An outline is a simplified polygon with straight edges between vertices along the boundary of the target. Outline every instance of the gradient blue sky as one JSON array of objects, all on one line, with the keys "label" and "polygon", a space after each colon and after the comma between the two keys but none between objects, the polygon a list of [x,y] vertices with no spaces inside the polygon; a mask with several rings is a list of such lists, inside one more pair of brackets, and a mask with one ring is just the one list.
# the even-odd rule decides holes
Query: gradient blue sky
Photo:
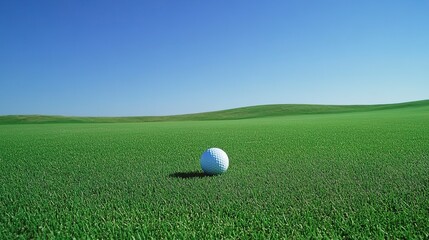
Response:
[{"label": "gradient blue sky", "polygon": [[207,111],[252,105],[280,103],[358,104],[386,103],[425,99],[429,99],[429,1],[382,0],[258,1],[107,1],[76,1],[0,1],[0,114],[45,114],[107,116],[142,115],[159,115]]}]

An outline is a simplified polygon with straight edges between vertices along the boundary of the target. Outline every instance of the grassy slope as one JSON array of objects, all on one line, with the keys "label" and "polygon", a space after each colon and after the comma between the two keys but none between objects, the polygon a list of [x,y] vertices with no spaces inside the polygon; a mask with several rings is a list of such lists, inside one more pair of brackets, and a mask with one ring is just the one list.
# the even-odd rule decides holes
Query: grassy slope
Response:
[{"label": "grassy slope", "polygon": [[148,122],[171,121],[196,120],[228,120],[265,117],[307,114],[341,113],[350,112],[359,112],[400,108],[411,107],[417,107],[429,105],[429,100],[419,101],[395,104],[373,105],[318,105],[288,104],[266,105],[239,108],[212,112],[191,114],[167,116],[154,116],[132,117],[76,117],[56,116],[34,115],[16,115],[0,116],[0,124],[35,123],[100,123],[131,122]]},{"label": "grassy slope", "polygon": [[[399,238],[408,239],[429,239],[429,123],[429,104],[423,106],[398,108],[381,111],[257,118],[232,121],[209,121],[146,123],[1,125],[0,131],[0,238],[115,238],[119,239],[140,238],[169,239],[180,238],[195,239],[246,238],[259,239],[357,238],[368,239]],[[199,170],[198,156],[207,148],[214,146],[225,149],[232,162],[226,175],[213,177],[202,177],[194,172]]]}]

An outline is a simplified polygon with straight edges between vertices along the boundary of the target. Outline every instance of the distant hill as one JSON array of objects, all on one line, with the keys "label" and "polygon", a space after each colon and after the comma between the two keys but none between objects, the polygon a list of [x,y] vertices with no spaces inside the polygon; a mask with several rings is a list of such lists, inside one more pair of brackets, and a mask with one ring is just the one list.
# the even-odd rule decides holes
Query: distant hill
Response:
[{"label": "distant hill", "polygon": [[313,114],[343,113],[350,112],[358,112],[373,111],[390,109],[420,107],[429,106],[429,99],[420,101],[392,104],[370,105],[321,105],[299,104],[280,104],[253,106],[217,111],[201,113],[166,116],[146,116],[124,117],[83,117],[61,116],[39,115],[12,115],[0,116],[0,124],[19,124],[42,123],[102,123],[137,122],[150,122],[173,121],[211,120],[227,120],[242,119],[292,115]]}]

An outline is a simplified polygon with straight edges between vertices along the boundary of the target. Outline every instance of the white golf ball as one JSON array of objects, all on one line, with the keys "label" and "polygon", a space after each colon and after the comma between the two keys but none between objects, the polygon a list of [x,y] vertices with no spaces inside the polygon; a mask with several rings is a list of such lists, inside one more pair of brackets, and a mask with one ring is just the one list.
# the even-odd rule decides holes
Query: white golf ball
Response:
[{"label": "white golf ball", "polygon": [[216,148],[208,148],[202,155],[200,161],[201,167],[204,172],[205,173],[209,175],[215,175],[223,173],[228,169],[229,163],[229,159],[227,155],[222,149]]}]

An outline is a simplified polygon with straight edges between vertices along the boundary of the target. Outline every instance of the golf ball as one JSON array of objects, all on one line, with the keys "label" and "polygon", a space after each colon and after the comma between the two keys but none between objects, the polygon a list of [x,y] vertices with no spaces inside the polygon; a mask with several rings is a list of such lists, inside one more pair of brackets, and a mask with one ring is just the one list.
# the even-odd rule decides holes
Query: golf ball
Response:
[{"label": "golf ball", "polygon": [[201,167],[205,174],[211,175],[215,175],[223,173],[228,169],[229,163],[229,159],[227,155],[222,149],[216,148],[208,148],[202,155],[200,161]]}]

